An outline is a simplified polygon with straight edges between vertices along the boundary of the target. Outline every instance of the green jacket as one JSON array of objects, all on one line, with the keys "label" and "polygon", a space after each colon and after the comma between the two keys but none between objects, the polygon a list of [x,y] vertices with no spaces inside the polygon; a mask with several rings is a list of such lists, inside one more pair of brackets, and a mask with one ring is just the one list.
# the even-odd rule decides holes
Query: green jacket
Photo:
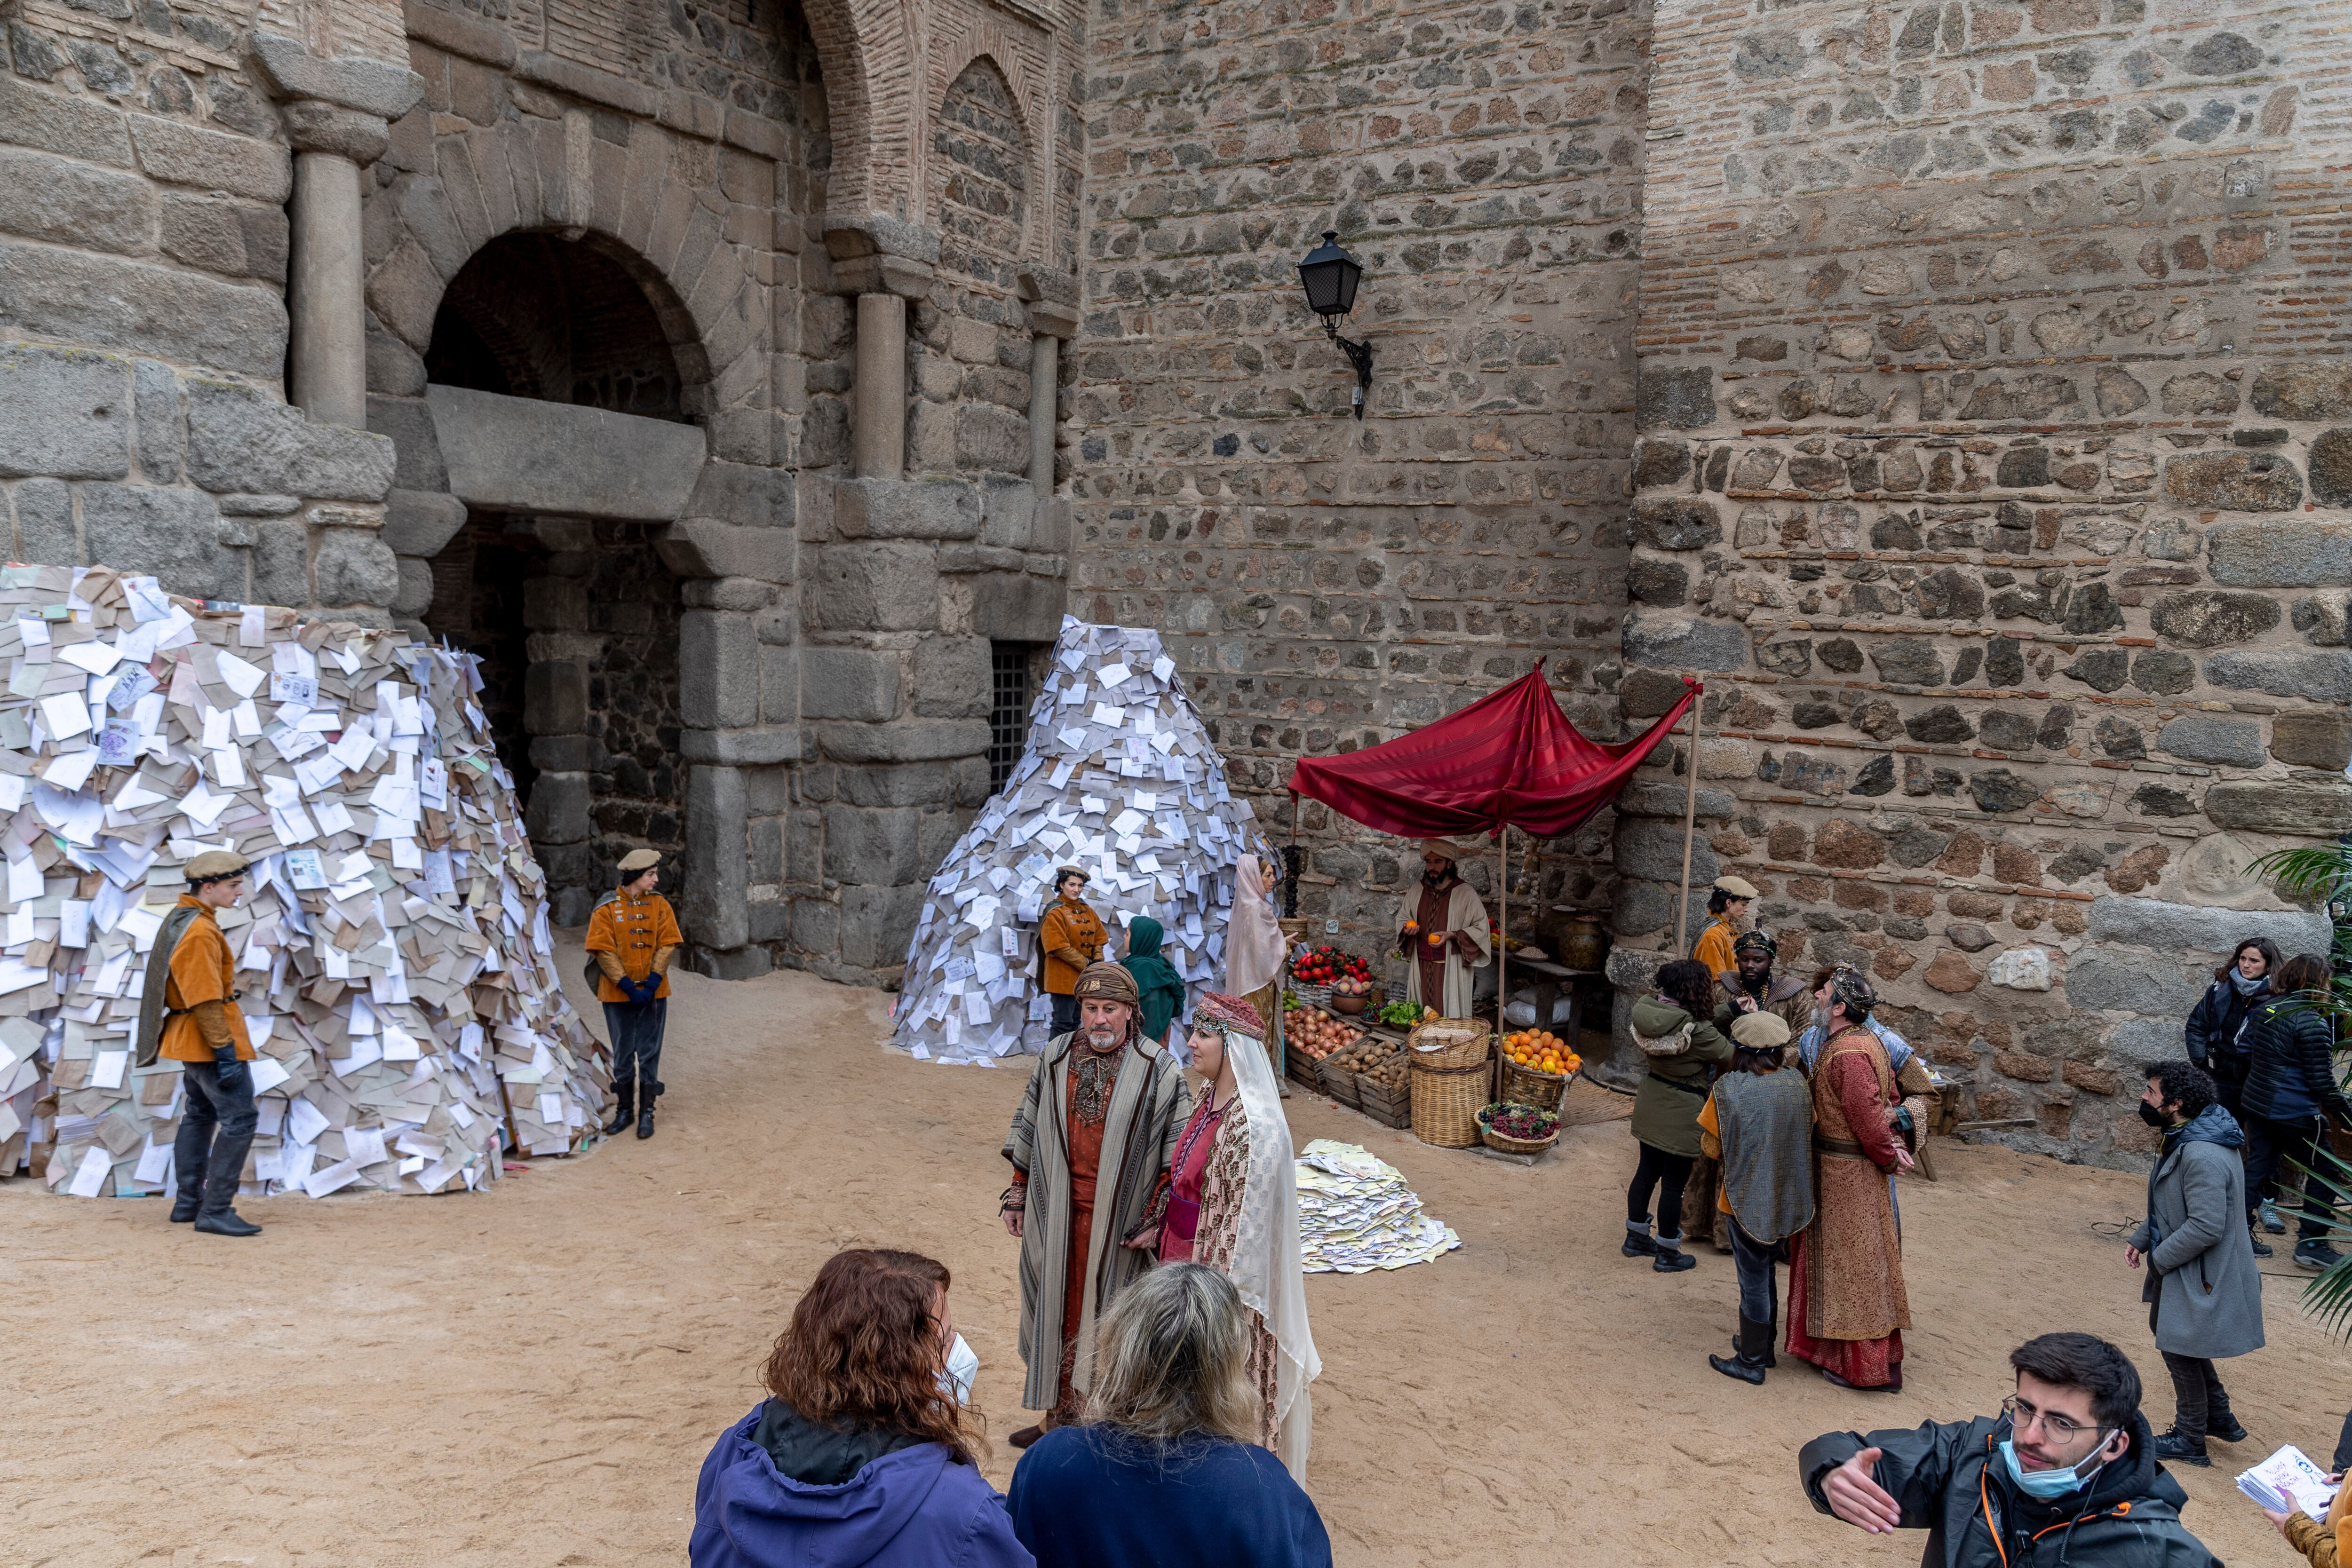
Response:
[{"label": "green jacket", "polygon": [[[1638,1141],[1670,1155],[1695,1159],[1700,1153],[1700,1130],[1696,1119],[1705,1103],[1714,1071],[1731,1064],[1735,1043],[1710,1021],[1697,1020],[1688,1051],[1674,1058],[1645,1058],[1646,1071],[1635,1098],[1630,1130]],[[1636,1032],[1654,1036],[1671,1034],[1692,1019],[1684,1009],[1655,997],[1643,997],[1633,1003],[1630,1020]]]}]

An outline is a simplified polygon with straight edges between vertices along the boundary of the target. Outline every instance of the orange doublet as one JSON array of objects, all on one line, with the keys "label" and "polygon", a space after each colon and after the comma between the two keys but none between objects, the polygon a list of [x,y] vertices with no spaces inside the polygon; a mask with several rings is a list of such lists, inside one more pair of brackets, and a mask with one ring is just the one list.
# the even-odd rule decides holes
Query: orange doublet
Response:
[{"label": "orange doublet", "polygon": [[239,1060],[251,1061],[256,1056],[242,1012],[235,1006],[235,956],[212,912],[191,894],[182,894],[177,905],[198,910],[170,956],[165,998],[168,1015],[162,1030],[159,1054],[163,1059],[202,1062],[215,1061],[213,1049],[205,1044],[197,1020],[188,1010],[204,1002],[221,1002]]},{"label": "orange doublet", "polygon": [[[658,893],[635,898],[625,888],[594,908],[585,943],[587,954],[613,953],[629,979],[640,982],[654,971],[656,956],[664,949],[680,946],[683,937],[669,902]],[[609,976],[599,976],[599,1000],[616,1004],[629,999]],[[670,989],[665,974],[656,991],[656,999],[669,997]]]}]

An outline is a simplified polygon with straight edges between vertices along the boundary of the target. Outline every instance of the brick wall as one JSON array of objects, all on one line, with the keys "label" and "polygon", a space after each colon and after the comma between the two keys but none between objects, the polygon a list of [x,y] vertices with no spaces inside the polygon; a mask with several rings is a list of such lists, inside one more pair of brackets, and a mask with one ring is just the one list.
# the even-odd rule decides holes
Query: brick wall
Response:
[{"label": "brick wall", "polygon": [[[1972,1114],[2033,1119],[2016,1141],[2072,1156],[2127,1156],[2148,1146],[2131,1109],[2137,1061],[2174,1053],[2201,977],[2242,932],[2273,928],[2290,951],[2325,945],[2326,922],[2288,913],[2239,873],[2263,848],[2352,828],[2344,588],[2331,424],[2352,416],[2352,385],[2338,370],[2344,191],[2326,167],[2341,133],[2312,123],[2341,47],[2303,16],[2227,4],[2145,11],[2138,0],[2035,0],[2032,5],[1660,6],[1654,35],[1630,614],[1623,640],[1629,713],[1658,711],[1685,667],[1707,673],[1701,876],[1733,868],[1759,885],[1786,963],[1856,962],[1874,977],[1896,1022],[1966,1082]],[[1662,814],[1621,831],[1618,935],[1626,954],[1668,940],[1679,823]]]},{"label": "brick wall", "polygon": [[[1281,789],[1293,757],[1349,750],[1433,719],[1530,668],[1539,655],[1579,726],[1604,739],[1614,734],[1633,374],[1647,8],[1622,4],[1391,5],[1308,1],[1242,5],[1099,4],[1089,24],[1084,333],[1073,346],[1068,430],[1078,549],[1074,612],[1160,630],[1217,737],[1232,776],[1279,836],[1289,814]],[[1311,845],[1300,913],[1338,916],[1368,942],[1414,866],[1313,807],[1302,818]],[[1305,308],[1294,268],[1329,227],[1367,267],[1350,334],[1377,352],[1368,419],[1347,417],[1354,375]],[[1554,856],[1528,891],[1588,901],[1604,893],[1604,824]]]}]

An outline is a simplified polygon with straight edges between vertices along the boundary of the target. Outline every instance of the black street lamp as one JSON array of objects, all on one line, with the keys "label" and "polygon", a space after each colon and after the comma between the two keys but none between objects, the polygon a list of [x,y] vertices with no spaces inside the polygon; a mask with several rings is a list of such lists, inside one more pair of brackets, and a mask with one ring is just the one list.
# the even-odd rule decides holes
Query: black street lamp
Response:
[{"label": "black street lamp", "polygon": [[1372,349],[1369,343],[1350,340],[1338,335],[1338,320],[1351,312],[1362,270],[1361,265],[1337,245],[1337,231],[1325,231],[1322,245],[1308,253],[1298,265],[1299,277],[1310,308],[1322,319],[1328,336],[1347,356],[1357,371],[1359,382],[1352,398],[1354,417],[1361,421],[1371,376]]}]

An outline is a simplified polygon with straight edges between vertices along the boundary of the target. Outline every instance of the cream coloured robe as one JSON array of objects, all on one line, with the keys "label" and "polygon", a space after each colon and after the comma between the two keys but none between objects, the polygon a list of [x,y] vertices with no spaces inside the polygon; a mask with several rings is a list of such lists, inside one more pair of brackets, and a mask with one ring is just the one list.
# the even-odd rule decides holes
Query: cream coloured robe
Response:
[{"label": "cream coloured robe", "polygon": [[[1465,880],[1452,889],[1445,928],[1472,936],[1481,953],[1475,964],[1466,963],[1450,942],[1447,946],[1442,1002],[1436,1004],[1444,1018],[1470,1017],[1475,980],[1473,971],[1492,962],[1492,936],[1482,899]],[[1408,922],[1417,921],[1423,889],[1421,879],[1413,880],[1401,902],[1392,927],[1401,933]],[[1407,954],[1406,999],[1427,1003],[1421,991],[1421,967],[1416,955]],[[1413,940],[1425,940],[1425,931]]]}]

